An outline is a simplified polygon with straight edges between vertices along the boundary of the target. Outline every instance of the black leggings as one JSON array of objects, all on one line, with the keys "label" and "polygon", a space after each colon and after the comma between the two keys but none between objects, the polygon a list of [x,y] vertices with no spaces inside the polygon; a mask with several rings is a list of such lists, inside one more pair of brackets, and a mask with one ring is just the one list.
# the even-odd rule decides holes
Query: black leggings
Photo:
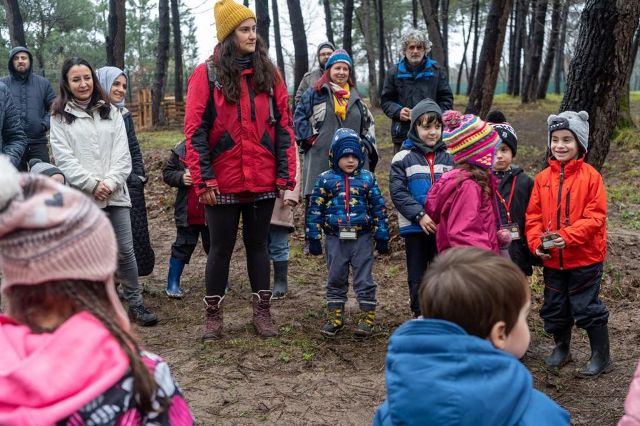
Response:
[{"label": "black leggings", "polygon": [[275,199],[269,199],[250,203],[223,205],[205,206],[206,218],[210,236],[210,246],[205,273],[206,296],[220,296],[224,295],[229,273],[229,266],[236,240],[240,217],[242,214],[243,228],[243,239],[246,251],[247,267],[251,287],[253,292],[270,289],[270,271],[268,247],[268,239],[269,227]]}]

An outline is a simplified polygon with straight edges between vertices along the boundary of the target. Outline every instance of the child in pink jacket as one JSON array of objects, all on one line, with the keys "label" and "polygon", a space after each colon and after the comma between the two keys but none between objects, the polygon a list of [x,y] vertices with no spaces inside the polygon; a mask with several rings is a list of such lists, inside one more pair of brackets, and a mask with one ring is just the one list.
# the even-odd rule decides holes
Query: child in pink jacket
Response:
[{"label": "child in pink jacket", "polygon": [[7,315],[0,315],[0,422],[3,426],[46,425],[82,425],[86,424],[124,426],[143,425],[189,426],[194,423],[190,410],[166,363],[156,355],[142,351],[132,335],[129,320],[116,294],[113,278],[117,263],[117,247],[114,231],[108,219],[90,198],[74,189],[58,184],[52,179],[33,174],[19,174],[4,156],[0,156],[0,269],[3,277],[0,290],[7,305]]},{"label": "child in pink jacket", "polygon": [[494,201],[495,185],[494,179],[490,171],[496,148],[501,139],[492,127],[475,115],[464,115],[454,110],[443,113],[443,140],[456,165],[454,169],[444,174],[429,192],[424,212],[437,224],[436,234],[437,248],[439,253],[451,247],[464,246],[474,246],[500,254],[500,249],[509,245],[508,234],[500,245],[498,239],[496,206]]},{"label": "child in pink jacket", "polygon": [[625,415],[619,420],[618,426],[640,426],[640,362],[637,367],[629,387],[629,391],[624,406]]}]

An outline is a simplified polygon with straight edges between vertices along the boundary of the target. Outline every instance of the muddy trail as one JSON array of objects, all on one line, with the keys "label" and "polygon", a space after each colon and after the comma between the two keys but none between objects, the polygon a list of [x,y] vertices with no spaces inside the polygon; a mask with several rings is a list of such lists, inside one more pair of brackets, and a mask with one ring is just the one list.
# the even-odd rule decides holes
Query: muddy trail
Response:
[{"label": "muddy trail", "polygon": [[[147,348],[167,359],[200,425],[280,424],[287,425],[369,425],[376,408],[385,399],[384,360],[388,337],[398,325],[410,318],[403,243],[395,227],[391,255],[376,258],[374,273],[378,288],[378,320],[376,334],[366,341],[353,338],[354,321],[358,310],[351,291],[347,310],[347,327],[336,339],[326,339],[318,333],[325,316],[323,306],[326,269],[323,257],[310,257],[302,254],[302,209],[296,211],[298,228],[291,238],[289,292],[286,299],[273,302],[272,312],[280,333],[277,338],[263,339],[256,336],[251,323],[250,290],[241,238],[237,241],[230,272],[231,291],[225,297],[223,338],[203,344],[199,341],[204,312],[203,305],[205,254],[199,246],[183,276],[183,286],[187,291],[184,300],[169,300],[164,295],[170,247],[175,237],[172,205],[175,195],[161,180],[161,168],[170,148],[144,142],[142,147],[150,177],[147,189],[150,229],[157,260],[154,273],[144,279],[146,303],[156,311],[161,320],[155,328],[137,329]],[[552,339],[544,333],[538,313],[542,291],[540,270],[531,279],[533,297],[530,321],[532,342],[523,362],[534,374],[535,386],[569,410],[575,425],[614,425],[621,416],[628,386],[640,354],[640,320],[637,308],[640,284],[640,231],[623,228],[625,212],[639,206],[627,203],[622,207],[610,203],[609,254],[601,295],[610,310],[611,347],[615,365],[614,371],[595,380],[574,379],[573,371],[589,358],[589,347],[586,333],[574,329],[572,350],[574,361],[557,373],[546,370],[542,358],[552,349]],[[519,136],[518,162],[533,176],[546,146],[546,111],[542,108],[524,110],[516,107],[504,106]],[[637,186],[634,171],[640,157],[638,151],[613,146],[605,170],[605,179]],[[381,158],[377,174],[395,225],[393,209],[388,194],[388,173],[392,150],[388,136],[389,121],[377,110],[376,122]],[[147,132],[142,139],[151,141],[155,134]]]}]

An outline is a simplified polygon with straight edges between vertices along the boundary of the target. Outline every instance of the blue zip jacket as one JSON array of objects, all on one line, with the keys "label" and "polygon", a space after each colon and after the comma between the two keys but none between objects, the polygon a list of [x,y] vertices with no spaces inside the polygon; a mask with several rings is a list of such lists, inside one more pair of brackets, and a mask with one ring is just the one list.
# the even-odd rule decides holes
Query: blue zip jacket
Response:
[{"label": "blue zip jacket", "polygon": [[364,147],[359,143],[361,151],[357,154],[360,160],[358,167],[352,175],[346,175],[338,166],[338,159],[335,153],[341,150],[340,146],[344,141],[339,138],[334,138],[329,155],[329,161],[332,168],[320,174],[316,179],[310,199],[306,222],[306,234],[309,239],[321,239],[322,229],[328,235],[339,235],[339,226],[354,226],[357,230],[359,235],[373,231],[374,240],[389,241],[388,216],[383,197],[373,173],[363,169],[365,152]]},{"label": "blue zip jacket", "polygon": [[387,390],[387,399],[379,408],[373,420],[373,425],[430,425],[485,426],[536,425],[557,426],[570,424],[570,415],[550,398],[533,387],[531,374],[522,363],[511,354],[494,348],[490,341],[469,335],[459,326],[448,321],[429,319],[418,319],[406,322],[394,332],[390,339],[385,364],[385,375]]},{"label": "blue zip jacket", "polygon": [[[416,233],[424,233],[418,224],[419,219],[418,215],[423,212],[428,193],[434,183],[446,172],[453,169],[454,163],[453,158],[447,152],[443,142],[439,141],[435,146],[431,147],[410,137],[403,143],[402,148],[393,158],[390,171],[389,186],[392,201],[398,212],[398,222],[401,236]],[[429,163],[426,157],[430,153],[434,153],[433,162]]]}]

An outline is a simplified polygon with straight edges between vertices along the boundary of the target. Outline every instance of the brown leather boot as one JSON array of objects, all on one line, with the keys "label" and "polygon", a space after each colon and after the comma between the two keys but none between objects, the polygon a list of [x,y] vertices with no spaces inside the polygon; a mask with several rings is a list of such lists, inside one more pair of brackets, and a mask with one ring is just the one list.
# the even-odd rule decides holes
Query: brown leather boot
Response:
[{"label": "brown leather boot", "polygon": [[271,318],[270,309],[272,294],[272,292],[268,290],[261,290],[256,293],[252,293],[253,319],[253,323],[257,333],[261,336],[268,337],[277,336],[278,332]]},{"label": "brown leather boot", "polygon": [[205,296],[203,300],[205,304],[205,320],[203,330],[202,340],[207,340],[219,338],[221,336],[223,325],[223,310],[222,303],[225,296]]}]

